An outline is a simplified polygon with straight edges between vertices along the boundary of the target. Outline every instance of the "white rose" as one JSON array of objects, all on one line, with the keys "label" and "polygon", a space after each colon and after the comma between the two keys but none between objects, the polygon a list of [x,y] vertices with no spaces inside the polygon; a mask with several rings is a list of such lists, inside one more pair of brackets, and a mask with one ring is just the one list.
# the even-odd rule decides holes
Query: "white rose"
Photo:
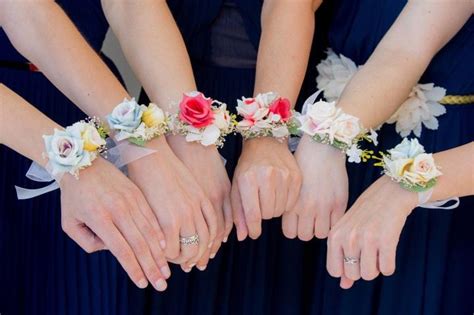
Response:
[{"label": "white rose", "polygon": [[330,128],[330,136],[337,140],[346,144],[351,145],[355,137],[356,137],[360,134],[361,130],[359,122],[359,119],[353,116],[342,113],[340,116],[335,119]]},{"label": "white rose", "polygon": [[187,130],[186,141],[189,142],[200,142],[202,145],[207,146],[212,145],[216,143],[220,136],[220,132],[219,128],[215,125],[210,125],[206,127],[201,133],[201,130],[192,126],[187,126]]},{"label": "white rose", "polygon": [[214,111],[214,123],[220,130],[224,130],[228,129],[231,122],[231,118],[228,112],[227,113],[226,105],[224,104]]},{"label": "white rose", "polygon": [[99,133],[95,127],[88,123],[82,122],[78,122],[67,128],[67,131],[73,133],[77,132],[79,137],[83,140],[83,146],[84,150],[91,152],[95,151],[100,147],[106,144],[106,141],[101,137]]},{"label": "white rose", "polygon": [[410,139],[404,138],[401,143],[392,149],[388,150],[392,160],[393,159],[394,160],[402,158],[412,158],[420,154],[425,152],[424,147],[420,144],[416,138],[414,139]]},{"label": "white rose", "polygon": [[158,126],[165,122],[165,114],[162,109],[155,104],[151,103],[147,106],[141,106],[142,112],[143,110],[142,118],[141,118],[145,125],[150,128],[156,126]]},{"label": "white rose", "polygon": [[307,114],[314,123],[320,124],[328,120],[334,120],[340,111],[336,108],[335,102],[318,101],[308,108]]},{"label": "white rose", "polygon": [[289,132],[287,127],[285,126],[280,126],[272,129],[272,136],[276,138],[283,138],[289,136]]},{"label": "white rose", "polygon": [[404,177],[405,177],[407,172],[410,168],[413,162],[413,159],[409,158],[405,158],[394,160],[389,159],[386,155],[384,158],[384,162],[385,168],[390,175],[392,177],[398,181],[399,181]]},{"label": "white rose", "polygon": [[258,94],[255,98],[255,100],[259,105],[261,107],[269,107],[269,106],[278,96],[277,94],[273,92],[268,92],[270,93],[262,93]]},{"label": "white rose", "polygon": [[437,168],[434,161],[432,154],[422,153],[415,157],[413,163],[410,168],[410,173],[415,173],[419,176],[420,181],[425,183],[441,175],[441,172]]},{"label": "white rose", "polygon": [[140,125],[143,112],[141,108],[133,97],[132,100],[123,99],[124,101],[115,107],[111,114],[107,117],[110,127],[113,129],[130,133],[132,132]]}]

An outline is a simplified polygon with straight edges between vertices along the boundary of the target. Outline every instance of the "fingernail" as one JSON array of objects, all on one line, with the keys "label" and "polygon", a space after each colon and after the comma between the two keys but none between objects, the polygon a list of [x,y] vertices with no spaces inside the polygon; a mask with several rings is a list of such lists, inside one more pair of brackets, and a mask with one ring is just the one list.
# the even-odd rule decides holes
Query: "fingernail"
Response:
[{"label": "fingernail", "polygon": [[213,241],[212,241],[208,244],[208,248],[211,248],[213,244]]},{"label": "fingernail", "polygon": [[189,267],[192,268],[197,264],[194,263],[192,264],[190,264]]},{"label": "fingernail", "polygon": [[160,240],[160,245],[162,250],[163,248],[163,251],[166,247],[166,241],[164,240]]},{"label": "fingernail", "polygon": [[223,239],[223,243],[226,243],[228,239],[228,237],[226,237]]},{"label": "fingernail", "polygon": [[204,271],[207,267],[207,265],[203,265],[205,266],[197,266],[197,267],[200,271]]},{"label": "fingernail", "polygon": [[189,273],[190,272],[192,268],[184,268],[183,270],[187,273]]},{"label": "fingernail", "polygon": [[146,279],[142,279],[138,281],[137,286],[142,289],[146,288],[148,284],[148,281]]},{"label": "fingernail", "polygon": [[217,253],[213,253],[210,255],[210,259],[211,259],[215,258],[216,254]]},{"label": "fingernail", "polygon": [[163,291],[167,288],[167,284],[165,280],[161,279],[159,279],[155,284],[156,289],[159,291]]},{"label": "fingernail", "polygon": [[166,265],[162,267],[161,266],[160,270],[164,277],[167,279],[171,276],[171,272],[169,267]]}]

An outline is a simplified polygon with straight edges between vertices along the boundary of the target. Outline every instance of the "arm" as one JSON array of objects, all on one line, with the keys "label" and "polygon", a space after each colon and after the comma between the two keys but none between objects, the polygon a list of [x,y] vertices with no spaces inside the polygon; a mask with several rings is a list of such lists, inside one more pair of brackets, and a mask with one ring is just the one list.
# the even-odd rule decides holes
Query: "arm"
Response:
[{"label": "arm", "polygon": [[[127,59],[151,100],[167,111],[173,114],[178,112],[178,104],[184,92],[196,91],[196,86],[189,57],[182,37],[167,5],[165,0],[122,1],[110,0],[101,0],[107,18],[119,41]],[[203,240],[198,254],[182,264],[182,268],[188,272],[195,263],[201,271],[206,267],[209,257],[214,256],[219,248],[224,236],[224,221],[223,208],[230,214],[228,195],[230,183],[223,164],[215,146],[205,147],[196,143],[187,143],[183,136],[167,136],[167,141],[174,153],[183,163],[180,167],[186,166],[194,177],[190,185],[195,188],[188,187],[187,191],[194,191],[197,195],[201,187],[205,194],[205,198],[211,201],[213,207],[202,207],[203,214],[209,226],[209,238],[213,245],[209,250]],[[141,173],[146,171],[132,165],[131,171]],[[231,220],[227,220],[227,235],[232,227]],[[198,204],[208,202],[198,200],[192,203]],[[133,23],[123,23],[123,21],[133,21]],[[151,188],[143,187],[144,191]],[[150,195],[155,192],[149,191]]]},{"label": "arm", "polygon": [[[281,143],[272,138],[256,138],[244,142],[242,154],[235,172],[231,195],[232,199],[234,219],[237,228],[238,238],[242,240],[249,236],[255,240],[261,233],[261,220],[280,216],[285,212],[293,209],[298,195],[301,179],[297,164],[287,147],[286,143]],[[314,30],[314,11],[321,1],[276,1],[266,0],[263,6],[261,20],[262,30],[257,61],[256,79],[254,94],[272,91],[290,100],[293,105],[298,95],[306,71]]]},{"label": "arm", "polygon": [[[15,47],[31,61],[36,64],[47,77],[68,97],[90,116],[98,116],[103,119],[125,97],[129,98],[129,95],[95,52],[89,46],[59,6],[53,0],[39,0],[34,2],[16,1],[2,1],[0,21]],[[161,202],[149,201],[160,221],[164,222],[168,245],[166,249],[167,257],[177,258],[180,252],[179,231],[183,224],[187,226],[187,230],[195,230],[194,223],[183,218],[192,216],[188,213],[197,211],[195,204],[206,203],[205,199],[194,195],[188,196],[184,189],[185,184],[179,184],[176,175],[179,168],[185,178],[186,171],[171,150],[163,136],[147,142],[147,146],[160,152],[143,158],[129,165],[132,176],[136,168],[144,169],[139,175],[130,177],[136,182],[140,182],[140,189],[154,192],[152,196]],[[186,249],[185,257],[196,257],[197,250],[192,246]],[[208,241],[207,227],[200,224],[203,243]],[[155,173],[150,177],[150,169]],[[151,194],[145,194],[148,199]],[[199,192],[198,187],[193,191]],[[180,212],[175,212],[178,207]],[[200,218],[201,223],[205,220]]]},{"label": "arm", "polygon": [[[382,176],[364,192],[331,231],[328,241],[327,269],[330,274],[335,277],[342,277],[341,284],[342,288],[350,288],[355,280],[361,277],[366,280],[373,280],[380,272],[384,275],[392,275],[395,271],[395,254],[400,234],[408,216],[418,203],[417,194],[404,189],[387,176]],[[474,170],[471,159],[474,155],[474,142],[459,147],[434,154],[435,163],[442,169],[443,175],[438,178],[431,200],[441,200],[456,196],[474,195]],[[362,251],[360,270],[358,266],[342,264],[341,252],[350,257],[358,257]]]},{"label": "arm", "polygon": [[424,72],[435,55],[461,28],[473,13],[474,7],[472,1],[430,1],[417,0],[409,1],[397,19],[377,47],[367,62],[354,76],[346,87],[337,105],[348,113],[360,118],[365,128],[374,128],[387,120],[405,100]]},{"label": "arm", "polygon": [[[158,240],[164,240],[163,235],[156,219],[140,191],[116,168],[101,158],[94,160],[93,165],[81,171],[79,180],[68,174],[64,175],[60,181],[61,195],[61,222],[64,231],[88,253],[107,248],[115,255],[130,277],[139,287],[144,288],[148,283],[147,278],[157,290],[163,291],[166,287],[165,279],[171,275]],[[44,146],[42,135],[52,133],[54,128],[62,128],[23,99],[0,83],[0,143],[4,144],[41,165],[45,166],[48,160],[43,158]],[[150,234],[143,237],[133,231],[148,230]],[[20,128],[18,122],[22,123]],[[111,198],[113,202],[106,199]],[[135,255],[142,252],[140,256]]]},{"label": "arm", "polygon": [[129,96],[124,88],[98,56],[87,43],[63,11],[54,1],[46,0],[36,1],[0,1],[0,24],[17,50],[40,69],[44,75],[74,103],[90,116],[97,116],[103,119],[120,101]]}]

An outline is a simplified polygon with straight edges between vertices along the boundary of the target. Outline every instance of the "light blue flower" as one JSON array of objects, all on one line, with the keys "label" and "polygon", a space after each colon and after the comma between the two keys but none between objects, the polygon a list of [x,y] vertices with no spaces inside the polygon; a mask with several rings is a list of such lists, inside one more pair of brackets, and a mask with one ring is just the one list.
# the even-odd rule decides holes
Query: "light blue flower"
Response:
[{"label": "light blue flower", "polygon": [[124,99],[124,101],[115,107],[111,114],[107,118],[109,124],[112,129],[119,131],[123,131],[128,133],[132,133],[140,125],[143,111],[133,97],[131,100]]}]

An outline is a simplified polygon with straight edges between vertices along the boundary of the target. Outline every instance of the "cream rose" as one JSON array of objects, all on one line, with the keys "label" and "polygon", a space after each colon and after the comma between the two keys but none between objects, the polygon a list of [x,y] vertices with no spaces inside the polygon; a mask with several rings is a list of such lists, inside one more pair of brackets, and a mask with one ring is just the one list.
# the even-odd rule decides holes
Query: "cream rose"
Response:
[{"label": "cream rose", "polygon": [[342,114],[337,117],[332,124],[330,128],[330,137],[335,139],[348,145],[351,145],[354,139],[361,133],[361,129],[359,119],[353,116],[342,113]]},{"label": "cream rose", "polygon": [[159,126],[161,124],[165,122],[165,114],[162,109],[155,104],[151,103],[147,106],[142,106],[143,114],[141,119],[146,126],[150,128],[155,126]]},{"label": "cream rose", "polygon": [[228,112],[225,103],[218,108],[214,111],[214,123],[220,130],[224,130],[228,129],[231,122],[231,118]]},{"label": "cream rose", "polygon": [[410,172],[418,174],[423,181],[427,182],[443,174],[438,170],[435,164],[432,154],[422,153],[415,157],[413,163],[410,168]]}]

